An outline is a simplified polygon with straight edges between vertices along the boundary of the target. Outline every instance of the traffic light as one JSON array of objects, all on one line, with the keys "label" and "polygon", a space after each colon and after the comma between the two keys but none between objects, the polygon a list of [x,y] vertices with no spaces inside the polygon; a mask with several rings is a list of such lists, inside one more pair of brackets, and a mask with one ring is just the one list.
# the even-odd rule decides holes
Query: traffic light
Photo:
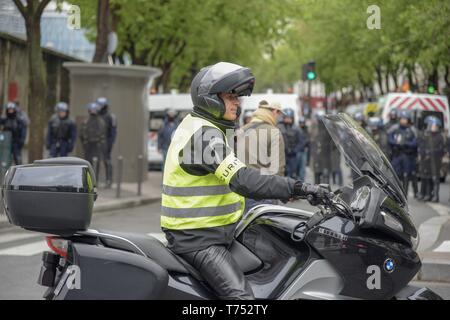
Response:
[{"label": "traffic light", "polygon": [[428,85],[427,90],[428,93],[430,94],[434,94],[435,92],[435,87],[432,85]]},{"label": "traffic light", "polygon": [[308,80],[309,81],[315,80],[317,78],[317,74],[315,68],[316,66],[315,61],[311,61],[306,64],[303,65],[303,77],[302,77],[304,81]]}]

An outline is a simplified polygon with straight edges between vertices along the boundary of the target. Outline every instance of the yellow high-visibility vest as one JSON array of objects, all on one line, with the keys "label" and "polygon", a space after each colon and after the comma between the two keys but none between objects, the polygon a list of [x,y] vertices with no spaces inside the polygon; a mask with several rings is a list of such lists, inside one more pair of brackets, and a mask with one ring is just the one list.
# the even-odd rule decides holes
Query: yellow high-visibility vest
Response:
[{"label": "yellow high-visibility vest", "polygon": [[[209,228],[233,224],[241,218],[244,208],[244,198],[230,190],[229,183],[234,174],[245,165],[232,153],[225,158],[214,173],[201,176],[195,176],[184,171],[180,165],[181,158],[179,158],[180,151],[185,147],[196,132],[202,127],[211,127],[221,130],[208,120],[187,115],[180,124],[175,132],[168,150],[164,167],[161,224],[163,228],[175,230]],[[204,155],[193,155],[195,157]],[[224,140],[228,147],[228,142]]]}]

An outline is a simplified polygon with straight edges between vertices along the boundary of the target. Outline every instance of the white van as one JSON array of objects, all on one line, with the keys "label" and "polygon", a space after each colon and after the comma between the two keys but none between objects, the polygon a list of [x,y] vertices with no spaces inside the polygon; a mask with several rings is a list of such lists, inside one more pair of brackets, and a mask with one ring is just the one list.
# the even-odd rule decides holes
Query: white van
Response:
[{"label": "white van", "polygon": [[450,116],[449,105],[447,97],[442,95],[419,94],[415,93],[390,93],[382,99],[383,103],[379,106],[382,108],[382,117],[385,123],[389,120],[389,113],[392,109],[396,109],[403,110],[401,109],[416,111],[415,115],[421,114],[421,118],[425,118],[428,113],[431,114],[442,113],[441,117],[443,118],[444,128],[448,133]]}]

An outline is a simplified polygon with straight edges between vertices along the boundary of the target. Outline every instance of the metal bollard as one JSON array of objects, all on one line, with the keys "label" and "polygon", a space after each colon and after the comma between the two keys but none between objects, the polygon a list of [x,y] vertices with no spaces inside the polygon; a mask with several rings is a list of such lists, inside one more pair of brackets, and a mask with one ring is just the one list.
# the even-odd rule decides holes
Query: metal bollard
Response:
[{"label": "metal bollard", "polygon": [[143,165],[143,157],[142,155],[138,155],[137,160],[137,178],[138,188],[137,195],[140,196],[141,196],[142,190],[141,191],[142,183],[143,178],[142,180],[143,171],[142,173]]},{"label": "metal bollard", "polygon": [[123,171],[123,158],[122,156],[118,156],[117,161],[117,179],[116,198],[120,198],[121,192],[122,173]]},{"label": "metal bollard", "polygon": [[99,179],[99,159],[97,157],[93,157],[92,160],[92,164],[95,174],[96,179],[97,181],[97,185],[99,185],[100,184]]}]

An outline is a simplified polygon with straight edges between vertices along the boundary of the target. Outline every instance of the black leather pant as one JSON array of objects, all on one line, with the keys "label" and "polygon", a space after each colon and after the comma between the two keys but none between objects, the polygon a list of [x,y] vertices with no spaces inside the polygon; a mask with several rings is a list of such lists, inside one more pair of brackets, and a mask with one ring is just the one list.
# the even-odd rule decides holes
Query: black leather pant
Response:
[{"label": "black leather pant", "polygon": [[230,252],[225,246],[218,245],[214,245],[202,250],[179,255],[197,269],[205,280],[215,292],[218,298],[222,300],[248,300],[255,299],[253,292],[241,269],[233,258]]}]

